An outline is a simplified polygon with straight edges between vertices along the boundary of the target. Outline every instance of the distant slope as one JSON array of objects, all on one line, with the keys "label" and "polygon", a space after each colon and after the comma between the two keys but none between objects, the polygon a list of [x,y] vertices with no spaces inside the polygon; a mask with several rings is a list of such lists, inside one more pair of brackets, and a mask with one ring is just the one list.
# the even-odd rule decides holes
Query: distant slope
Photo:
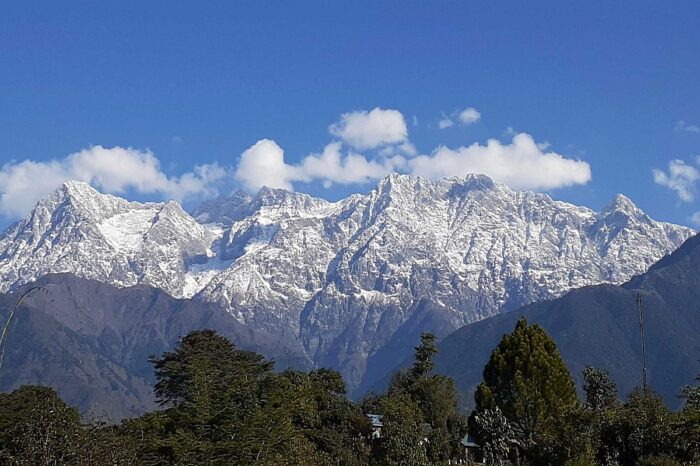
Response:
[{"label": "distant slope", "polygon": [[680,401],[676,397],[682,384],[691,384],[694,377],[700,370],[700,236],[694,236],[688,240],[675,252],[652,266],[648,272],[634,278],[622,286],[602,285],[587,287],[573,291],[556,300],[530,305],[515,311],[464,326],[443,340],[440,345],[441,351],[437,359],[437,371],[454,377],[469,406],[472,402],[473,390],[481,379],[483,368],[491,352],[504,334],[512,331],[518,318],[523,315],[531,322],[539,323],[553,336],[565,361],[575,377],[579,380],[581,370],[588,364],[609,370],[624,395],[641,383],[641,356],[638,311],[635,302],[637,291],[642,293],[645,312],[645,329],[650,385],[662,395],[669,404],[677,407]]},{"label": "distant slope", "polygon": [[[194,329],[211,328],[228,337],[243,349],[255,350],[277,361],[277,367],[309,367],[309,362],[303,355],[303,351],[290,337],[287,345],[285,335],[273,335],[247,327],[214,305],[190,300],[178,300],[157,289],[145,286],[119,288],[96,281],[79,278],[68,273],[44,276],[36,284],[43,288],[31,293],[16,313],[7,338],[3,363],[0,373],[0,390],[8,391],[24,384],[40,384],[55,387],[68,403],[75,405],[86,415],[107,416],[114,421],[141,413],[155,407],[152,393],[153,373],[148,357],[172,349],[179,338]],[[0,295],[0,318],[3,326],[18,295]]]}]

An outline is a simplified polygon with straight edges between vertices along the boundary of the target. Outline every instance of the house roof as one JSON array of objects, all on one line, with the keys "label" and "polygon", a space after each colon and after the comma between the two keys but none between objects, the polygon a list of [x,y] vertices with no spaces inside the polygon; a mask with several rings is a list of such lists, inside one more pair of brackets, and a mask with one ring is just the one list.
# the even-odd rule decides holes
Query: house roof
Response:
[{"label": "house roof", "polygon": [[378,414],[373,414],[369,413],[365,415],[370,419],[370,420],[372,427],[378,428],[383,427],[383,416]]},{"label": "house roof", "polygon": [[460,440],[460,442],[464,447],[471,448],[481,448],[479,447],[481,446],[476,443],[476,439],[474,436],[470,435],[466,435],[465,437]]}]

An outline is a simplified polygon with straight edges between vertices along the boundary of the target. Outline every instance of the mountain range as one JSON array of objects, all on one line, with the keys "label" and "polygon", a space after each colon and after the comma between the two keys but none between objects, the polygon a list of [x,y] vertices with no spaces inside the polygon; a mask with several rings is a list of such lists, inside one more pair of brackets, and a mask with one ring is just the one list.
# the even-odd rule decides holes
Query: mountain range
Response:
[{"label": "mountain range", "polygon": [[677,251],[654,264],[646,273],[635,277],[621,286],[605,285],[590,286],[574,290],[555,300],[532,304],[516,311],[499,315],[461,328],[443,340],[436,361],[437,370],[454,378],[466,405],[473,403],[473,395],[476,385],[481,381],[483,369],[493,348],[498,344],[503,335],[512,331],[520,316],[525,316],[529,323],[538,323],[554,338],[563,358],[580,387],[581,371],[588,365],[607,370],[619,388],[620,395],[624,397],[635,387],[642,385],[642,356],[639,311],[636,300],[639,294],[642,302],[649,386],[660,394],[670,406],[678,407],[682,402],[678,397],[682,385],[694,385],[695,376],[700,373],[700,276],[697,272],[700,268],[700,234],[686,241]]},{"label": "mountain range", "polygon": [[[158,356],[174,347],[180,337],[193,330],[211,328],[230,339],[240,348],[261,353],[275,360],[277,369],[292,367],[303,370],[311,367],[300,345],[294,341],[285,341],[277,335],[247,327],[213,304],[187,299],[176,299],[159,289],[143,285],[122,288],[69,274],[50,274],[42,277],[30,286],[20,288],[19,292],[24,293],[34,286],[15,313],[4,344],[0,372],[0,391],[10,391],[24,384],[38,384],[54,387],[69,404],[78,407],[85,418],[103,417],[115,422],[156,408],[153,392],[154,378],[149,356]],[[0,294],[0,315],[4,323],[17,300],[17,294]]]},{"label": "mountain range", "polygon": [[39,203],[33,211],[0,236],[0,291],[13,292],[47,274],[66,273],[121,288],[143,285],[159,289],[173,297],[213,306],[247,328],[277,336],[284,343],[298,347],[307,365],[338,368],[356,394],[363,392],[410,352],[421,331],[431,331],[442,337],[464,325],[535,302],[556,298],[573,289],[600,283],[619,284],[644,271],[694,233],[690,228],[652,220],[627,198],[619,194],[600,212],[552,199],[546,194],[516,191],[481,174],[435,181],[393,174],[381,180],[375,189],[334,202],[284,190],[263,188],[254,197],[241,192],[203,203],[190,215],[176,202],[139,203],[100,193],[84,183],[70,181]]}]

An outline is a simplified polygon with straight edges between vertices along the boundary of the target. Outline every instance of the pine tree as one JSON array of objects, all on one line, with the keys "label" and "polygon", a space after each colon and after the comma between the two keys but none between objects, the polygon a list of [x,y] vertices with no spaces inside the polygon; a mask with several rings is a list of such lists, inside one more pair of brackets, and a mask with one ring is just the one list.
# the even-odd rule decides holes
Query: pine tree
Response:
[{"label": "pine tree", "polygon": [[491,356],[484,369],[483,380],[477,389],[475,396],[477,414],[489,409],[499,408],[507,419],[526,448],[534,443],[544,422],[551,417],[558,416],[575,406],[578,402],[573,381],[568,370],[563,362],[552,338],[538,325],[528,325],[525,318],[521,318],[511,334],[505,335]]},{"label": "pine tree", "polygon": [[423,332],[420,337],[421,339],[421,344],[415,348],[414,363],[410,371],[411,376],[415,379],[427,376],[434,368],[434,363],[433,359],[439,350],[437,346],[435,335]]},{"label": "pine tree", "polygon": [[451,459],[461,454],[459,450],[459,440],[466,434],[466,419],[458,410],[459,401],[457,391],[451,378],[433,373],[435,365],[434,357],[439,351],[435,335],[428,333],[421,333],[421,344],[415,348],[414,363],[410,369],[396,373],[393,378],[387,396],[406,396],[420,408],[422,420],[431,427],[425,448],[430,462],[439,462]]}]

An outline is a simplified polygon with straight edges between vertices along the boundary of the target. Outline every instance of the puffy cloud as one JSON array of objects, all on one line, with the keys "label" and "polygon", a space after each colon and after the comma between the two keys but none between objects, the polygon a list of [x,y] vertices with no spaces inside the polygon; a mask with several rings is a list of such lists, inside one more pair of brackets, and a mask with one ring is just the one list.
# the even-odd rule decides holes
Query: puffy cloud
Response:
[{"label": "puffy cloud", "polygon": [[118,147],[106,148],[98,145],[69,155],[62,159],[40,162],[29,160],[7,163],[0,170],[0,209],[5,215],[15,218],[28,212],[39,199],[57,188],[62,183],[68,180],[78,180],[87,182],[104,192],[115,193],[122,193],[130,189],[140,193],[156,193],[168,198],[181,200],[193,195],[210,195],[215,193],[214,184],[226,177],[226,170],[216,164],[196,166],[193,171],[177,177],[170,177],[161,171],[158,159],[149,151]]},{"label": "puffy cloud", "polygon": [[339,122],[332,124],[329,128],[330,133],[359,150],[375,148],[383,145],[400,143],[406,140],[408,136],[407,126],[403,114],[397,110],[389,109],[382,109],[378,107],[370,111],[359,111],[342,114]]},{"label": "puffy cloud", "polygon": [[700,178],[700,171],[696,168],[681,160],[675,160],[669,161],[668,168],[668,173],[658,169],[652,169],[654,182],[675,191],[681,201],[690,202],[694,200],[697,193],[695,185]]},{"label": "puffy cloud", "polygon": [[439,120],[438,125],[439,129],[445,129],[454,126],[454,121],[450,118],[446,116]]},{"label": "puffy cloud", "polygon": [[580,160],[568,159],[556,152],[545,152],[528,133],[514,134],[511,144],[504,144],[495,139],[489,140],[486,145],[476,143],[469,146],[452,149],[443,146],[438,148],[431,155],[420,155],[408,161],[409,170],[412,174],[434,179],[450,176],[464,176],[470,173],[479,173],[488,175],[497,181],[503,182],[517,189],[551,189],[586,183],[592,178],[589,163]]},{"label": "puffy cloud", "polygon": [[685,121],[681,120],[676,123],[675,127],[675,131],[681,131],[695,133],[700,133],[700,126],[692,124],[688,125]]},{"label": "puffy cloud", "polygon": [[697,211],[692,214],[689,219],[691,223],[698,227],[700,227],[700,211]]},{"label": "puffy cloud", "polygon": [[444,114],[442,118],[438,122],[439,129],[445,129],[455,125],[455,120],[466,126],[473,124],[479,121],[481,117],[481,113],[471,106],[464,109],[452,112],[449,117]]},{"label": "puffy cloud", "polygon": [[468,107],[463,110],[459,113],[459,118],[461,122],[465,125],[470,125],[479,121],[481,117],[481,113],[472,107]]},{"label": "puffy cloud", "polygon": [[[381,157],[376,160],[370,160],[362,155],[351,152],[342,154],[342,144],[338,142],[327,144],[321,154],[311,154],[305,157],[297,164],[288,164],[284,159],[284,151],[274,141],[265,139],[258,142],[243,152],[235,172],[235,178],[248,190],[255,191],[264,186],[292,190],[294,183],[320,181],[327,187],[333,184],[347,184],[362,183],[381,178],[389,173],[405,166],[405,158],[401,155],[396,155]],[[413,146],[406,147],[402,144],[396,147],[410,150]]]},{"label": "puffy cloud", "polygon": [[312,154],[303,159],[299,167],[301,177],[299,181],[309,182],[315,180],[321,180],[327,188],[334,183],[343,184],[365,183],[369,181],[381,178],[401,167],[405,164],[405,159],[399,155],[381,160],[368,160],[362,155],[351,153],[343,156],[341,152],[341,145],[337,143],[331,143],[326,146],[321,154]]},{"label": "puffy cloud", "polygon": [[486,145],[475,144],[453,150],[445,147],[440,147],[430,155],[410,157],[416,149],[405,144],[387,147],[375,153],[374,159],[349,151],[343,154],[341,142],[327,144],[322,153],[307,155],[297,165],[285,162],[283,150],[273,141],[261,140],[243,153],[235,173],[236,179],[252,192],[263,186],[293,189],[294,183],[320,181],[325,185],[363,183],[378,179],[394,171],[403,172],[435,179],[450,176],[464,176],[470,173],[482,173],[516,188],[529,189],[551,189],[578,184],[584,184],[591,179],[590,165],[586,162],[567,158],[554,152],[544,152],[544,146],[537,144],[529,134],[521,133],[514,136],[511,144],[504,144],[497,140],[489,140]]},{"label": "puffy cloud", "polygon": [[264,186],[276,188],[292,189],[292,182],[299,179],[297,168],[285,163],[283,149],[274,141],[263,138],[242,153],[234,177],[247,189],[255,191]]}]

